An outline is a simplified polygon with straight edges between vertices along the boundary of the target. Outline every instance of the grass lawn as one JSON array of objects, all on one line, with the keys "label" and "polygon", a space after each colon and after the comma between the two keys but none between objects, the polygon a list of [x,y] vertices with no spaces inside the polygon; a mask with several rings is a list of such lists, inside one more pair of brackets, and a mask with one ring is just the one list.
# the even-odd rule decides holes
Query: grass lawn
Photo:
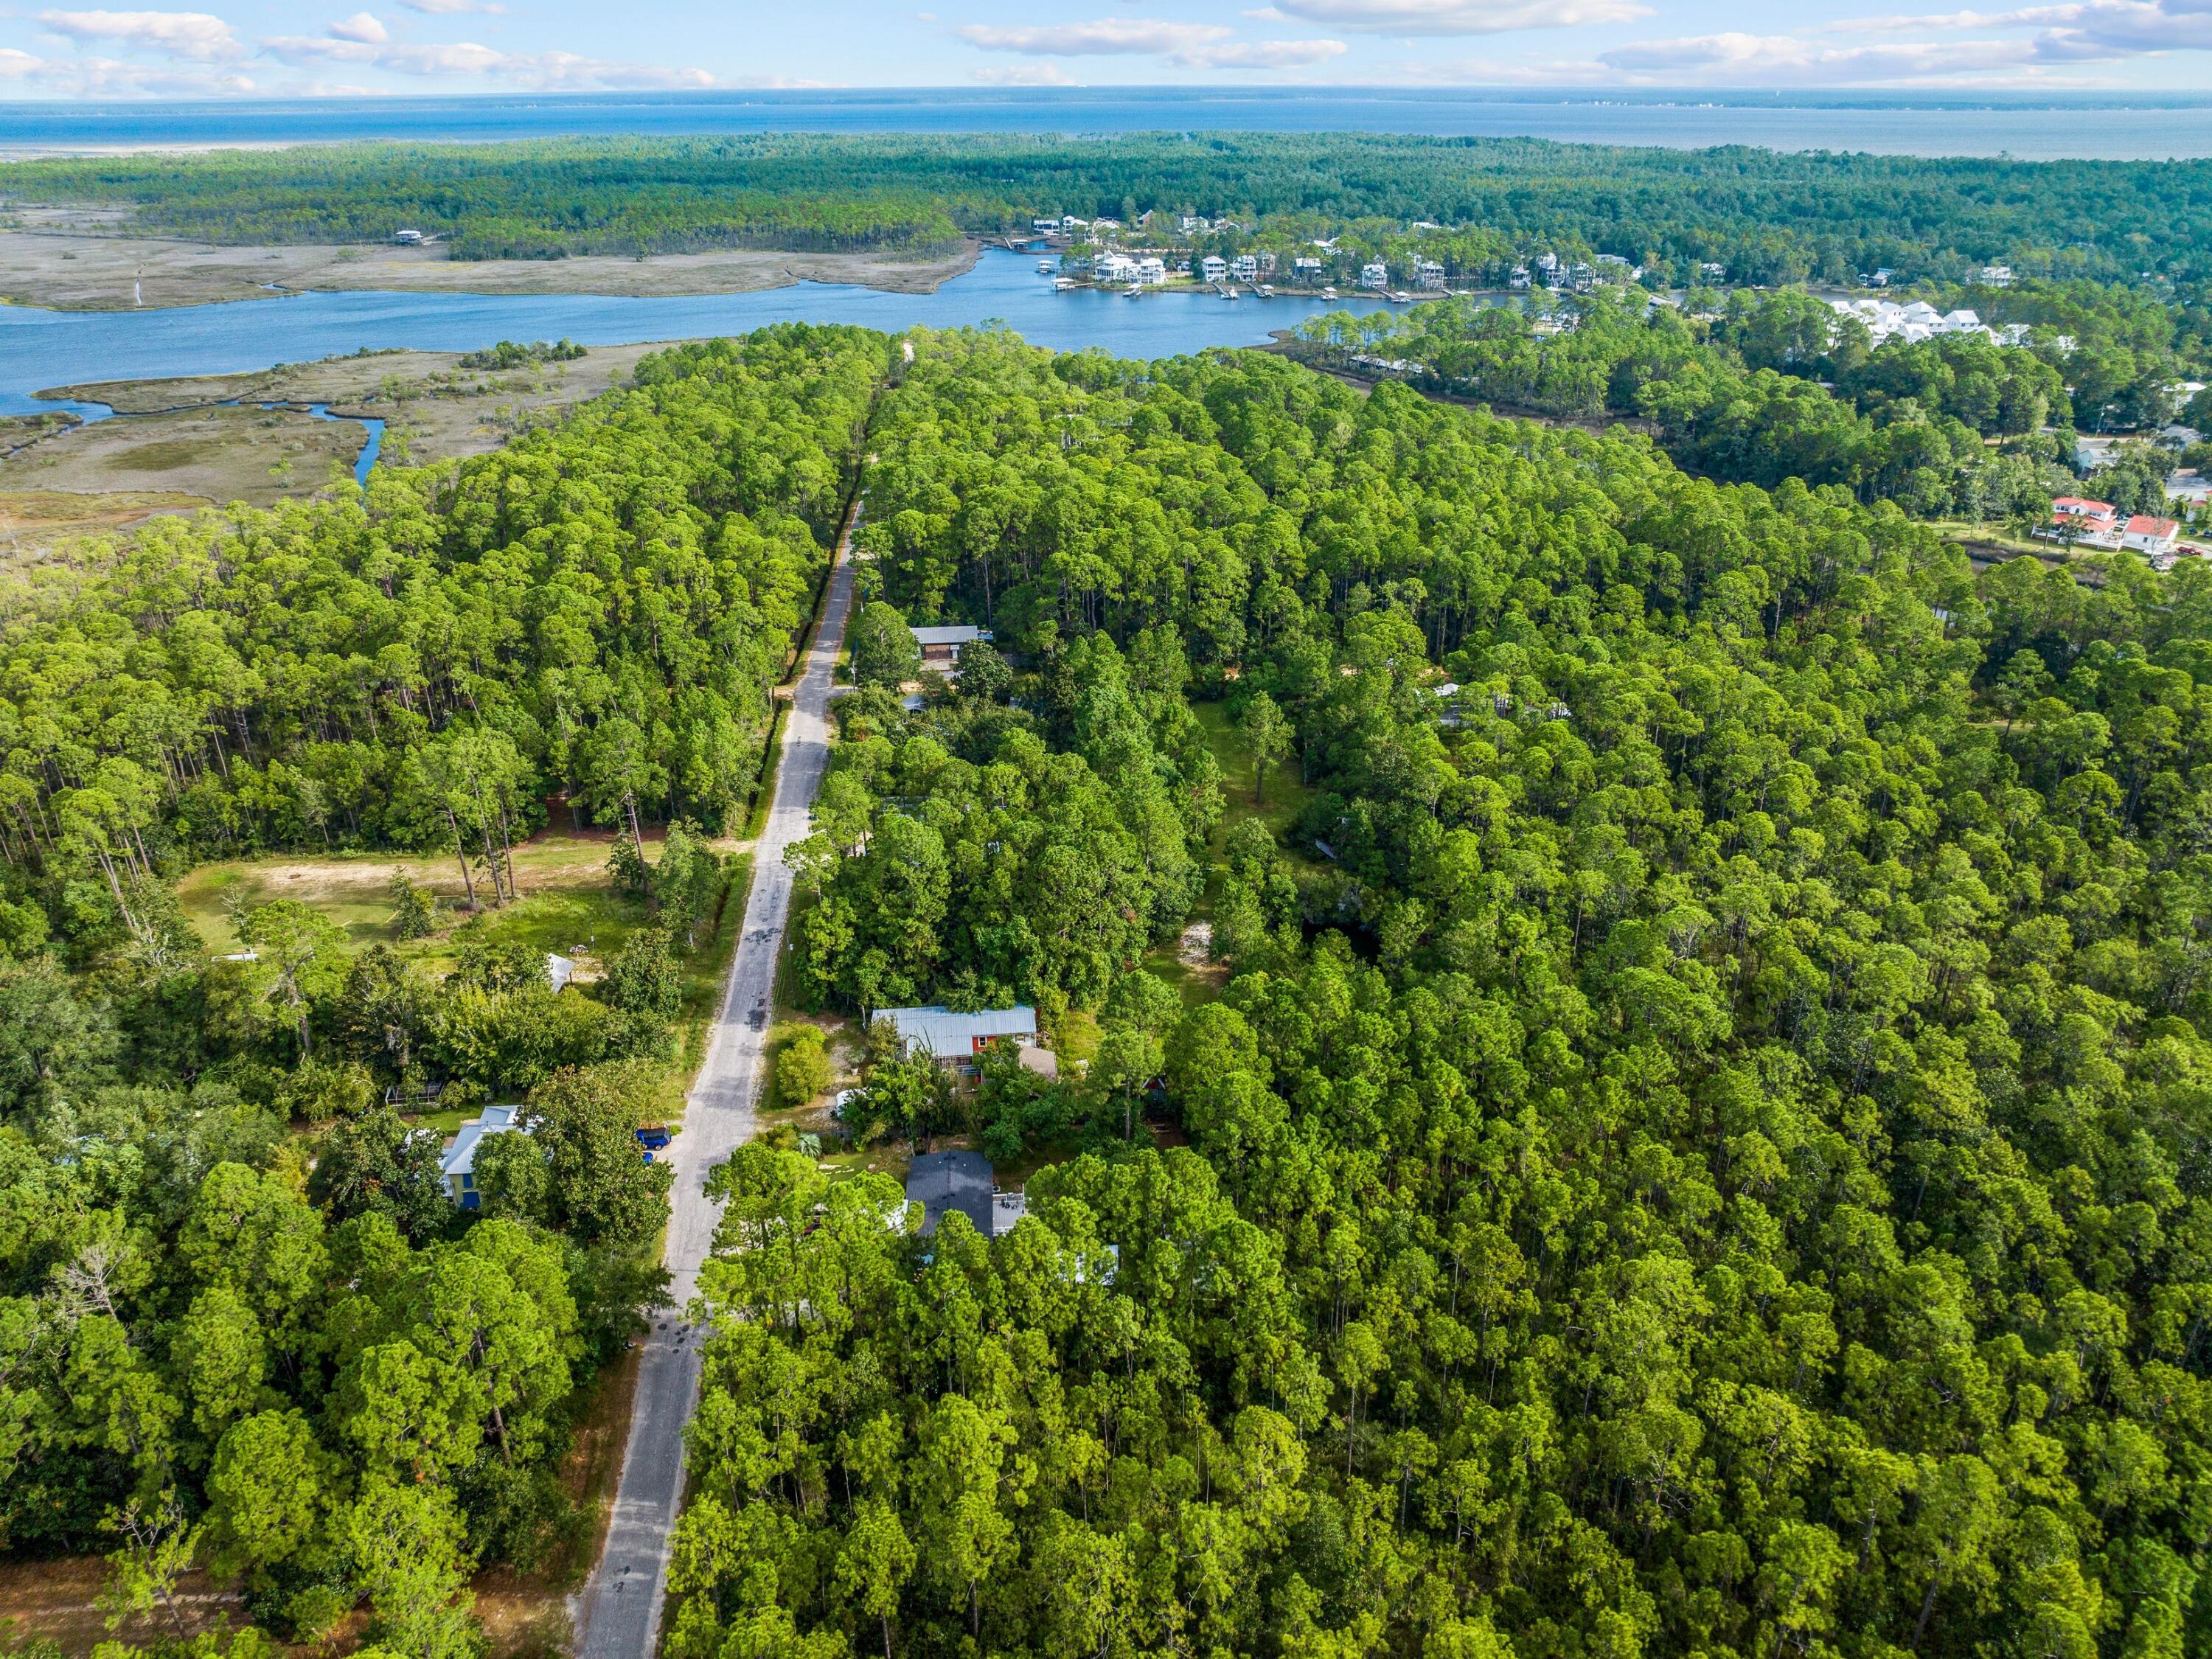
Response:
[{"label": "grass lawn", "polygon": [[2011,533],[2005,526],[1996,524],[1979,525],[1962,520],[1940,520],[1932,521],[1937,531],[1948,540],[2003,550],[2015,555],[2031,555],[2048,559],[2060,557],[2065,551],[2061,544],[2049,540],[2024,538]]},{"label": "grass lawn", "polygon": [[1158,945],[1144,958],[1143,968],[1176,991],[1188,1011],[1215,998],[1226,977],[1226,970],[1218,964],[1209,963],[1197,967],[1184,959],[1182,939],[1176,939]]},{"label": "grass lawn", "polygon": [[1095,1056],[1100,1045],[1101,1031],[1094,1014],[1088,1011],[1071,1007],[1060,1021],[1053,1035],[1052,1048],[1071,1069],[1077,1065],[1087,1065]]},{"label": "grass lawn", "polygon": [[1198,702],[1192,706],[1221,771],[1224,812],[1213,844],[1217,853],[1227,831],[1245,819],[1258,817],[1280,841],[1314,792],[1298,781],[1296,757],[1279,761],[1268,770],[1264,805],[1254,800],[1255,769],[1242,733],[1231,720],[1228,706],[1222,702]]}]

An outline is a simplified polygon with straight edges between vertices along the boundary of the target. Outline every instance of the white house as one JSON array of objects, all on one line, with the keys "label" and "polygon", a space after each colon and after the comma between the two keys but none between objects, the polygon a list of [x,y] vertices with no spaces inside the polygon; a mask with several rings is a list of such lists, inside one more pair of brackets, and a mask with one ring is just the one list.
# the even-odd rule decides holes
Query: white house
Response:
[{"label": "white house", "polygon": [[2014,273],[2008,264],[1990,264],[1980,268],[1979,281],[1984,286],[2001,288],[2009,287],[2014,280]]},{"label": "white house", "polygon": [[1389,280],[1387,265],[1382,262],[1370,262],[1362,265],[1359,279],[1361,288],[1375,290],[1387,289]]},{"label": "white house", "polygon": [[1091,269],[1094,280],[1102,283],[1122,283],[1133,279],[1138,263],[1121,253],[1109,252],[1095,255],[1091,262]]},{"label": "white house", "polygon": [[1984,325],[1975,311],[1963,307],[1942,314],[1926,301],[1916,301],[1902,306],[1889,301],[1869,298],[1831,301],[1831,305],[1838,313],[1856,318],[1865,325],[1870,342],[1877,346],[1893,339],[1917,342],[1943,336],[1962,337],[1978,335],[1999,344],[2026,345],[2032,332],[2027,325],[2010,325],[2001,330]]},{"label": "white house", "polygon": [[1320,258],[1312,256],[1298,256],[1293,261],[1294,276],[1302,282],[1319,283],[1325,264]]},{"label": "white house", "polygon": [[1445,286],[1445,269],[1442,264],[1434,260],[1423,259],[1416,261],[1414,267],[1415,285],[1425,291],[1443,292]]},{"label": "white house", "polygon": [[441,1176],[451,1200],[464,1210],[479,1209],[482,1201],[475,1183],[473,1161],[484,1137],[502,1133],[519,1132],[526,1134],[532,1133],[532,1126],[517,1121],[523,1109],[512,1103],[486,1106],[478,1118],[463,1123],[441,1158]]},{"label": "white house", "polygon": [[1510,288],[1517,290],[1528,290],[1532,285],[1532,274],[1526,264],[1517,264],[1512,267],[1509,278]]},{"label": "white house", "polygon": [[2120,539],[2122,547],[2154,556],[2169,553],[2175,548],[2179,527],[2178,522],[2172,519],[2138,514],[2130,517],[2122,527]]},{"label": "white house", "polygon": [[1250,283],[1257,281],[1259,276],[1259,262],[1255,255],[1248,252],[1237,256],[1231,263],[1231,272],[1238,280]]},{"label": "white house", "polygon": [[2087,520],[2109,519],[2114,516],[2117,508],[2110,502],[2073,496],[2065,496],[2054,499],[2052,511],[2057,517]]},{"label": "white house", "polygon": [[1228,271],[1228,263],[1218,255],[1208,254],[1202,258],[1200,268],[1202,279],[1208,283],[1217,283],[1224,280]]},{"label": "white house", "polygon": [[1144,286],[1163,286],[1168,278],[1164,260],[1158,255],[1150,255],[1137,261],[1133,280]]},{"label": "white house", "polygon": [[394,243],[402,246],[413,246],[421,244],[426,240],[424,234],[418,229],[404,228],[395,231],[392,239]]},{"label": "white house", "polygon": [[2124,524],[2112,503],[2074,496],[2054,499],[2051,520],[2033,532],[2036,536],[2098,549],[2118,550],[2122,544]]}]

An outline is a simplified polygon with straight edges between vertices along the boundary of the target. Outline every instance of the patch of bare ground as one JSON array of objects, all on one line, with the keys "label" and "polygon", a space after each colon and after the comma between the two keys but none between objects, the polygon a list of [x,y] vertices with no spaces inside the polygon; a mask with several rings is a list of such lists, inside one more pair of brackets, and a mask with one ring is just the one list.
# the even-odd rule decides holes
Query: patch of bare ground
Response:
[{"label": "patch of bare ground", "polygon": [[100,1642],[115,1639],[143,1644],[183,1633],[189,1636],[224,1625],[237,1626],[247,1623],[240,1598],[203,1573],[188,1573],[179,1582],[171,1608],[126,1620],[112,1632],[98,1599],[108,1579],[107,1563],[100,1557],[87,1556],[42,1561],[0,1560],[0,1639],[48,1638],[72,1656],[89,1653]]},{"label": "patch of bare ground", "polygon": [[1189,976],[1218,988],[1225,984],[1230,975],[1226,965],[1213,958],[1212,923],[1201,919],[1188,925],[1178,938],[1176,948],[1176,958]]},{"label": "patch of bare ground", "polygon": [[182,491],[126,489],[88,494],[60,489],[0,490],[0,580],[9,570],[53,561],[82,539],[118,534],[137,529],[156,517],[191,513],[210,504],[207,498]]},{"label": "patch of bare ground", "polygon": [[589,1531],[579,1536],[578,1547],[529,1575],[499,1567],[477,1574],[471,1586],[488,1644],[487,1659],[532,1659],[569,1652],[577,1611],[573,1597],[602,1547],[611,1521],[638,1370],[637,1353],[633,1351],[598,1378],[560,1475],[563,1488],[589,1515]]}]

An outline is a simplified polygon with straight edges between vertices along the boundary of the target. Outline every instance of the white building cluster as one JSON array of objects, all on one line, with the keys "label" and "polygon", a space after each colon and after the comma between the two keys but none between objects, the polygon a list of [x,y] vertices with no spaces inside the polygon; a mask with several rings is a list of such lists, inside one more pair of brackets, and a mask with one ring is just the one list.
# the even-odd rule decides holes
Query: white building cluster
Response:
[{"label": "white building cluster", "polygon": [[1095,255],[1091,262],[1093,279],[1099,283],[1132,283],[1142,286],[1160,286],[1166,283],[1168,274],[1164,260],[1157,255],[1133,257],[1109,251]]},{"label": "white building cluster", "polygon": [[2025,345],[2029,342],[2030,325],[2018,323],[2000,328],[1984,325],[1974,310],[1962,308],[1940,313],[1927,301],[1917,301],[1904,304],[1878,299],[1831,300],[1831,305],[1839,314],[1856,317],[1866,325],[1872,343],[1878,346],[1897,338],[1915,343],[1939,337],[1980,336],[2001,345]]}]

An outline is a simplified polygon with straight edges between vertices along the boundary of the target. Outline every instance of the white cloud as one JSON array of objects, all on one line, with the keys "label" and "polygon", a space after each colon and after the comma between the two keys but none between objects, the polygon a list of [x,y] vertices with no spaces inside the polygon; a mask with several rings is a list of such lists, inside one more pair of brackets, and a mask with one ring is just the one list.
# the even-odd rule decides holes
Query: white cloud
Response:
[{"label": "white cloud", "polygon": [[1616,74],[1660,86],[1686,81],[1704,84],[1859,84],[1949,77],[2031,63],[2037,52],[2030,40],[1913,42],[1851,46],[1826,46],[1796,36],[1764,36],[1728,32],[1704,36],[1637,42],[1597,54],[1599,63]]},{"label": "white cloud", "polygon": [[1270,9],[1307,21],[1360,32],[1402,36],[1449,36],[1488,34],[1529,29],[1618,22],[1650,15],[1650,8],[1637,0],[1275,0]]},{"label": "white cloud", "polygon": [[1333,59],[1348,51],[1345,43],[1333,40],[1312,40],[1231,44],[1203,51],[1179,60],[1193,67],[1227,69],[1275,69],[1308,66]]},{"label": "white cloud", "polygon": [[80,97],[125,97],[147,95],[216,96],[251,94],[262,89],[249,76],[233,70],[198,70],[127,63],[99,56],[60,59],[42,58],[14,48],[0,48],[0,84],[36,85],[67,95]]},{"label": "white cloud", "polygon": [[1344,43],[1332,40],[1239,42],[1225,26],[1138,19],[1108,18],[1085,22],[1036,26],[963,25],[954,33],[981,49],[1036,56],[1152,55],[1182,67],[1206,69],[1273,68],[1300,66],[1324,61],[1345,52]]},{"label": "white cloud", "polygon": [[972,70],[971,78],[980,84],[1004,86],[1073,86],[1079,83],[1058,65],[1049,64],[1018,64],[987,66]]},{"label": "white cloud", "polygon": [[718,84],[707,70],[616,62],[559,51],[514,54],[476,42],[419,43],[393,40],[381,22],[365,11],[329,27],[323,36],[272,36],[258,43],[265,54],[293,67],[343,64],[418,78],[459,77],[479,78],[538,90],[704,89]]},{"label": "white cloud", "polygon": [[[1636,42],[1598,53],[1594,65],[1559,66],[1564,80],[1595,67],[1600,78],[1648,84],[1762,85],[1771,83],[1849,85],[1969,81],[2007,75],[2030,81],[2066,68],[2179,51],[2212,50],[2212,4],[2206,0],[2080,0],[2079,3],[2038,6],[2005,13],[1954,12],[1920,15],[1886,15],[1817,25],[1803,34],[1765,35],[1735,33]],[[1831,46],[1822,37],[1915,34],[1939,34],[1942,39]],[[1982,38],[1957,39],[1966,30]]]},{"label": "white cloud", "polygon": [[1234,31],[1224,26],[1110,18],[1095,21],[1042,26],[966,25],[955,31],[960,38],[982,49],[1036,55],[1170,55],[1201,49],[1231,39]]},{"label": "white cloud", "polygon": [[407,9],[425,15],[441,15],[471,14],[505,15],[509,9],[494,0],[398,0],[398,3]]},{"label": "white cloud", "polygon": [[558,51],[535,54],[509,56],[495,73],[513,83],[543,90],[642,89],[706,89],[719,84],[714,76],[705,70],[612,62]]},{"label": "white cloud", "polygon": [[372,15],[364,11],[330,26],[328,33],[336,39],[370,44],[384,44],[391,39],[385,25]]},{"label": "white cloud", "polygon": [[224,20],[206,13],[145,11],[65,11],[51,9],[40,12],[38,21],[47,30],[85,46],[93,43],[128,51],[141,51],[189,61],[210,62],[238,57],[244,52]]}]

